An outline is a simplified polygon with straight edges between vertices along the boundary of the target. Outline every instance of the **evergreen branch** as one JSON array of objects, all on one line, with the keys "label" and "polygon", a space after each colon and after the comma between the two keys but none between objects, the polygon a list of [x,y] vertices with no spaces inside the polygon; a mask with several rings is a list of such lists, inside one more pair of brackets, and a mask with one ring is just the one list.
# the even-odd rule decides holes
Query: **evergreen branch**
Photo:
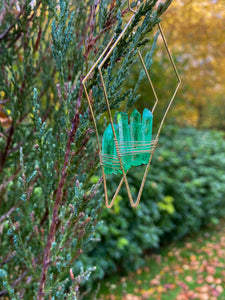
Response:
[{"label": "evergreen branch", "polygon": [[8,155],[18,150],[24,143],[24,141],[19,142],[15,147],[14,147],[7,151],[7,155]]},{"label": "evergreen branch", "polygon": [[116,0],[111,0],[110,8],[109,13],[109,17],[112,11],[116,5]]},{"label": "evergreen branch", "polygon": [[7,29],[1,34],[0,35],[0,43],[3,39],[7,38],[7,37],[9,33],[16,24],[19,19],[23,13],[24,7],[23,10],[22,8],[20,12],[17,16],[16,19],[13,24],[10,25],[8,29]]},{"label": "evergreen branch", "polygon": [[95,2],[93,6],[92,7],[91,14],[91,18],[89,28],[90,26],[90,31],[88,40],[84,56],[84,57],[87,62],[88,57],[93,41],[93,39],[92,39],[95,26],[96,10],[99,3],[99,0],[95,0]]},{"label": "evergreen branch", "polygon": [[[19,172],[20,170],[20,166],[15,172],[14,174],[9,177],[6,181],[7,182],[2,183],[0,186],[0,192],[2,192],[7,186],[11,181],[13,181]],[[3,216],[0,218],[0,222],[3,220],[1,219]]]},{"label": "evergreen branch", "polygon": [[[10,216],[12,212],[13,213],[22,203],[22,201],[20,202],[15,206],[12,207],[7,213],[3,214],[0,218],[0,224],[2,222]],[[1,185],[0,187],[1,189]]]},{"label": "evergreen branch", "polygon": [[56,231],[56,227],[58,222],[58,213],[59,205],[62,199],[63,195],[63,190],[65,183],[67,175],[67,168],[69,161],[71,145],[74,141],[74,138],[79,125],[79,110],[81,103],[82,94],[83,88],[82,82],[81,80],[79,94],[77,102],[75,115],[73,120],[71,129],[68,138],[64,160],[64,164],[61,173],[61,178],[60,178],[56,193],[56,197],[53,212],[50,229],[49,231],[47,243],[44,252],[43,264],[40,282],[39,281],[39,286],[37,299],[42,300],[44,293],[43,293],[46,281],[46,276],[50,261],[50,254],[52,243],[54,239]]},{"label": "evergreen branch", "polygon": [[28,188],[26,201],[29,201],[30,198],[34,188],[34,186],[37,181],[42,175],[40,171],[39,172],[35,178],[29,183],[29,188]]},{"label": "evergreen branch", "polygon": [[[116,16],[112,19],[111,19],[108,17],[105,24],[102,29],[98,34],[99,35],[94,36],[90,42],[89,41],[88,48],[88,53],[92,50],[93,46],[95,46],[97,41],[105,34],[111,29],[112,29],[113,25],[115,25],[118,20],[118,17]],[[127,12],[128,14],[128,9],[124,9],[121,13],[121,15],[122,17],[126,15]],[[87,53],[84,54],[85,59],[87,59]]]},{"label": "evergreen branch", "polygon": [[[90,25],[92,14],[92,9],[91,11],[88,18],[85,26],[84,29],[81,39],[78,45],[78,48],[80,48],[83,44],[88,30]],[[78,32],[77,35],[78,36],[79,36]]]},{"label": "evergreen branch", "polygon": [[10,129],[9,130],[9,135],[7,139],[7,141],[4,152],[3,153],[2,155],[0,152],[0,174],[3,170],[3,168],[7,158],[7,154],[9,149],[12,142],[12,140],[14,132],[14,125],[11,125]]},{"label": "evergreen branch", "polygon": [[[66,296],[70,300],[72,294],[66,291],[78,288],[81,281],[73,275],[78,271],[75,263],[82,251],[84,243],[89,243],[96,226],[99,213],[101,196],[96,196],[103,178],[90,188],[90,179],[99,164],[98,151],[92,149],[90,158],[90,151],[87,146],[90,136],[90,116],[84,96],[82,82],[89,60],[94,59],[108,42],[110,35],[118,36],[124,24],[121,16],[126,16],[128,9],[119,12],[125,1],[117,0],[102,0],[97,10],[98,0],[79,1],[59,0],[61,11],[57,20],[56,7],[52,1],[38,1],[33,10],[29,6],[18,22],[18,27],[9,34],[3,45],[4,50],[11,46],[10,52],[4,51],[0,53],[3,63],[7,61],[7,66],[0,76],[0,84],[4,94],[2,97],[11,99],[5,105],[11,112],[14,133],[10,133],[11,127],[2,135],[4,144],[0,161],[4,160],[4,181],[0,188],[10,200],[0,220],[2,223],[9,217],[11,228],[6,228],[9,223],[5,222],[3,229],[8,234],[3,234],[3,258],[4,268],[12,269],[16,262],[18,266],[8,279],[8,287],[15,288],[18,297],[36,297],[40,300],[48,296],[62,299]],[[104,65],[104,76],[108,72],[109,89],[114,88],[110,93],[110,101],[114,97],[113,105],[118,106],[128,94],[120,89],[121,77],[125,77],[132,61],[126,58],[133,55],[133,49],[145,43],[144,36],[160,18],[152,18],[151,24],[146,17],[152,6],[142,6],[139,16],[127,31],[133,30],[118,45],[112,59]],[[91,98],[92,90],[95,99],[92,103],[98,113],[97,121],[105,110],[105,103],[103,99],[97,71],[96,70],[88,84]],[[22,176],[15,183],[12,190],[6,189],[8,183],[17,177],[11,174],[19,160],[17,150],[22,144],[26,163],[21,157]],[[52,28],[53,53],[57,67],[55,67],[49,54],[49,25],[54,13],[58,24]],[[28,100],[35,84],[41,91],[39,98],[43,97],[38,105],[36,96],[33,102]],[[117,77],[110,70],[122,57],[125,61]],[[72,267],[72,283],[68,281],[68,267]],[[142,22],[146,18],[145,27],[141,25],[136,34],[132,34]],[[60,87],[61,99],[57,99],[57,82]],[[8,244],[16,250],[8,256]],[[70,12],[75,7],[77,13],[69,18]],[[43,4],[37,13],[37,6],[39,2]],[[86,216],[84,221],[79,219],[80,214]],[[76,34],[76,41],[72,40],[74,30]],[[2,77],[5,82],[5,88],[1,83]],[[39,165],[38,173],[33,169]],[[34,125],[29,121],[31,115]],[[59,244],[62,249],[56,249]],[[39,282],[36,286],[37,276]],[[163,6],[158,13],[163,11]],[[21,202],[15,203],[20,198]]]},{"label": "evergreen branch", "polygon": [[[39,0],[36,5],[36,9],[33,14],[32,14],[30,18],[27,18],[27,26],[26,25],[27,31],[29,27],[28,25],[33,19],[36,15],[37,10],[39,7],[41,3],[41,0]],[[20,38],[22,34],[22,30],[21,29],[13,41],[12,40],[8,47],[9,48],[11,48],[13,44],[15,44],[19,38]],[[24,10],[24,9],[21,10],[23,14]],[[14,25],[13,28],[16,24],[16,21]],[[11,32],[12,27],[10,30]],[[19,20],[18,18],[17,22]],[[26,18],[24,18],[25,19],[26,21]]]}]

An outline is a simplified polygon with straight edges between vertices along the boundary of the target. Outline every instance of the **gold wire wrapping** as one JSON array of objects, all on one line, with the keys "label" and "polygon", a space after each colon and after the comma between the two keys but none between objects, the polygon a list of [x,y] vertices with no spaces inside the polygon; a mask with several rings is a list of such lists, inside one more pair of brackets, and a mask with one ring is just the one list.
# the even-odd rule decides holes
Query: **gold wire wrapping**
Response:
[{"label": "gold wire wrapping", "polygon": [[[157,145],[158,139],[160,133],[167,114],[169,110],[181,83],[181,80],[179,75],[175,64],[171,54],[165,37],[162,28],[160,24],[157,25],[167,52],[178,82],[177,86],[171,98],[170,98],[168,106],[161,121],[159,128],[154,141],[153,141],[148,145],[152,148],[148,151],[151,153],[148,164],[147,164],[141,184],[136,201],[134,203],[131,193],[127,178],[127,172],[124,170],[121,158],[122,156],[121,149],[124,145],[118,142],[116,135],[112,117],[109,103],[106,88],[103,77],[102,72],[102,68],[106,61],[113,51],[123,36],[127,29],[131,23],[136,13],[130,6],[130,0],[128,0],[128,10],[134,14],[132,16],[116,40],[112,45],[113,39],[111,39],[106,47],[98,59],[92,67],[82,82],[84,89],[88,102],[94,125],[97,141],[99,152],[99,156],[103,177],[104,188],[105,198],[105,202],[107,209],[112,207],[119,192],[124,181],[126,188],[131,206],[135,208],[137,207],[140,201],[144,186],[147,176],[152,159],[154,153]],[[88,92],[85,84],[88,79],[94,70],[97,66],[102,84],[105,99],[108,113],[113,132],[115,143],[116,148],[117,156],[112,156],[109,158],[115,160],[115,166],[121,165],[120,166],[122,172],[122,176],[121,180],[113,197],[113,198],[109,204],[106,178],[104,170],[103,159],[101,151],[101,147],[100,140],[98,132],[97,125]],[[158,97],[154,87],[142,56],[140,51],[138,49],[138,55],[143,67],[150,86],[151,86],[155,99],[154,105],[151,111],[153,113],[157,105],[158,101]],[[126,150],[129,145],[126,141]],[[133,145],[129,146],[133,148]],[[139,151],[137,154],[142,152]],[[107,50],[109,52],[106,54]],[[103,59],[101,62],[102,57]]]}]

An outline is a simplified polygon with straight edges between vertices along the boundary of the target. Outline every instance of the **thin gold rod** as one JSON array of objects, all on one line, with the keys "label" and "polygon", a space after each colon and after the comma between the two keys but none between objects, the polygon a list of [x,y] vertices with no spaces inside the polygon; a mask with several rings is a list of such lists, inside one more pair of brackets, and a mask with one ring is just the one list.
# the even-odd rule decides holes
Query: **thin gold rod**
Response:
[{"label": "thin gold rod", "polygon": [[120,34],[116,41],[111,48],[98,67],[99,72],[101,81],[102,82],[103,90],[106,102],[108,113],[113,132],[115,143],[117,155],[119,160],[121,169],[123,176],[123,177],[127,191],[131,206],[134,207],[135,207],[135,203],[133,201],[131,193],[127,179],[125,171],[123,167],[123,166],[119,149],[118,142],[116,135],[112,117],[109,103],[107,93],[101,68],[102,68],[104,64],[113,51],[114,50],[128,28],[130,24],[135,16],[135,13],[130,19],[129,21],[123,30]]},{"label": "thin gold rod", "polygon": [[[176,76],[178,80],[178,84],[172,97],[165,112],[159,127],[155,140],[157,141],[163,125],[168,112],[172,104],[180,85],[181,85],[181,80],[179,75],[175,64],[171,54],[165,37],[161,26],[162,25],[158,24],[159,29],[167,52],[171,63],[175,72]],[[151,154],[150,158],[145,171],[143,179],[141,184],[136,203],[139,203],[143,190],[144,186],[147,176],[151,162],[152,158],[154,154],[155,148],[157,143],[156,143]]]},{"label": "thin gold rod", "polygon": [[111,208],[115,200],[110,204],[108,202],[108,196],[107,189],[106,178],[105,174],[102,160],[101,155],[101,149],[98,131],[97,126],[95,119],[94,114],[89,96],[87,90],[85,83],[91,74],[102,58],[103,57],[110,46],[113,40],[113,37],[109,42],[104,50],[98,59],[92,67],[88,73],[85,77],[82,82],[84,89],[88,102],[94,125],[97,141],[99,152],[99,156],[102,172],[103,176],[103,180],[105,196],[106,207]]},{"label": "thin gold rod", "polygon": [[[105,62],[111,54],[121,39],[132,20],[134,16],[129,20],[129,21],[110,50],[104,58],[98,67],[102,84],[103,86],[104,95],[106,100],[107,108],[112,128],[115,141],[116,149],[122,172],[131,206],[133,207],[137,207],[140,201],[147,175],[150,165],[155,149],[160,131],[165,119],[167,113],[170,107],[178,89],[180,84],[178,86],[172,98],[165,114],[161,123],[158,133],[156,137],[156,142],[154,146],[148,163],[145,172],[141,185],[136,202],[134,202],[132,197],[127,179],[122,163],[120,151],[111,114],[111,112],[105,85],[101,69]],[[149,82],[151,87],[152,87],[154,95],[156,99],[156,101],[154,105],[153,110],[153,112],[158,102],[158,98],[151,80],[147,70],[146,66],[142,57],[140,51],[138,51],[139,56],[143,66]],[[158,27],[160,31],[171,62],[177,76],[178,80],[180,80],[179,76],[174,63],[164,36],[161,26]]]},{"label": "thin gold rod", "polygon": [[127,180],[125,171],[124,171],[122,163],[118,146],[118,142],[116,137],[114,125],[112,119],[111,113],[108,100],[105,86],[101,70],[101,68],[105,62],[117,45],[121,39],[128,27],[132,21],[135,15],[136,11],[132,10],[130,6],[130,1],[128,0],[128,8],[130,11],[134,13],[134,14],[129,21],[110,50],[98,68],[103,86],[103,88],[106,100],[107,107],[112,127],[115,140],[117,154],[119,159],[121,168],[123,175],[123,176],[118,187],[110,204],[108,202],[108,197],[106,179],[101,154],[101,150],[99,136],[97,126],[94,115],[92,107],[87,90],[85,84],[86,80],[88,79],[92,72],[106,52],[110,45],[113,39],[112,38],[106,48],[86,76],[83,81],[84,90],[87,98],[94,124],[97,140],[99,150],[100,162],[102,170],[103,176],[104,187],[105,195],[106,207],[111,208],[118,194],[124,180],[125,180],[125,182],[131,206],[134,206],[133,200],[131,194]]},{"label": "thin gold rod", "polygon": [[135,13],[130,19],[127,24],[124,28],[122,32],[120,34],[115,42],[107,54],[102,61],[98,67],[98,68],[100,71],[102,67],[108,58],[111,54],[113,50],[114,50],[121,39],[128,28],[133,19],[134,19],[135,15]]},{"label": "thin gold rod", "polygon": [[128,10],[136,14],[137,11],[136,11],[132,9],[130,4],[130,0],[128,0]]},{"label": "thin gold rod", "polygon": [[144,69],[146,75],[148,80],[153,92],[154,96],[156,100],[152,109],[152,113],[153,113],[158,102],[158,98],[154,87],[151,79],[148,72],[144,61],[140,52],[140,50],[138,50],[138,54]]},{"label": "thin gold rod", "polygon": [[165,45],[166,49],[167,52],[171,63],[175,72],[176,76],[178,80],[178,84],[172,97],[169,103],[165,113],[162,119],[160,126],[158,130],[158,132],[156,136],[156,138],[157,140],[160,133],[164,122],[168,112],[171,106],[179,88],[181,84],[181,80],[175,64],[173,58],[171,54],[165,37],[161,26],[159,23],[159,28]]},{"label": "thin gold rod", "polygon": [[[175,72],[176,76],[178,80],[178,85],[171,99],[164,115],[160,124],[155,140],[151,146],[152,146],[149,152],[151,152],[150,158],[145,170],[136,202],[134,202],[132,197],[126,175],[127,175],[128,171],[126,173],[123,167],[120,150],[121,146],[118,142],[116,135],[111,113],[109,102],[102,72],[102,68],[104,64],[111,54],[119,42],[122,38],[128,27],[132,21],[136,13],[132,8],[131,10],[130,0],[128,0],[128,10],[134,13],[134,14],[129,21],[98,67],[102,84],[108,112],[110,121],[112,128],[115,142],[116,150],[119,162],[120,163],[116,162],[117,166],[121,165],[120,166],[121,170],[123,174],[120,182],[110,204],[109,205],[108,199],[107,186],[103,163],[102,158],[100,142],[97,126],[94,115],[91,102],[86,88],[85,83],[91,74],[105,54],[113,41],[113,37],[99,58],[93,66],[86,76],[83,81],[84,90],[87,98],[94,124],[97,140],[99,151],[100,162],[102,170],[104,186],[106,207],[111,208],[114,203],[124,181],[126,186],[127,191],[130,203],[132,207],[137,207],[140,201],[144,186],[147,176],[151,162],[158,140],[159,135],[165,119],[170,107],[171,106],[181,82],[179,75],[172,57],[166,40],[164,35],[160,24],[158,24],[159,29],[161,34],[171,63]],[[158,102],[158,98],[152,82],[141,54],[139,50],[138,51],[139,57],[141,61],[143,67],[149,83],[153,91],[154,96],[156,101],[153,107],[152,112],[154,111]]]},{"label": "thin gold rod", "polygon": [[106,47],[102,53],[99,57],[97,61],[95,63],[91,68],[88,73],[85,77],[82,82],[83,86],[85,87],[84,83],[86,82],[89,77],[100,61],[108,49],[112,42],[114,38],[115,37],[111,38],[109,42]]},{"label": "thin gold rod", "polygon": [[[103,180],[105,195],[105,203],[107,208],[111,208],[113,205],[120,190],[124,180],[124,178],[123,176],[118,187],[116,191],[110,204],[109,203],[108,199],[108,195],[106,179],[104,168],[102,160],[101,149],[98,131],[97,126],[95,119],[94,114],[90,100],[85,83],[104,55],[108,49],[111,44],[113,40],[113,38],[112,38],[106,47],[103,52],[85,77],[82,82],[84,89],[88,102],[90,110],[94,124],[94,126],[96,134],[97,142],[99,150],[99,156],[102,172],[103,176]],[[113,125],[114,132],[115,134],[115,130]],[[120,39],[121,39],[120,35],[119,38]]]},{"label": "thin gold rod", "polygon": [[110,121],[112,127],[115,143],[117,155],[120,163],[120,165],[122,172],[126,187],[128,192],[128,196],[131,202],[132,201],[133,201],[129,187],[128,182],[126,176],[126,174],[124,170],[122,162],[119,148],[114,126],[112,117],[110,107],[106,90],[106,88],[103,77],[100,66],[98,67],[99,69],[100,77],[102,84],[105,98],[108,112]]},{"label": "thin gold rod", "polygon": [[[111,208],[113,205],[119,192],[124,181],[124,177],[123,175],[119,185],[118,186],[113,198],[109,206],[108,201],[107,188],[106,186],[105,192],[106,190],[105,194],[105,198],[107,198],[106,202],[106,206],[107,208]],[[130,5],[130,1],[128,0],[128,10],[134,13],[135,15],[136,13],[136,11],[132,9]],[[122,35],[121,36],[121,37],[119,35],[119,39],[115,46],[117,45],[120,39],[121,39]],[[128,26],[126,27],[124,28],[124,32],[125,32]],[[128,24],[129,26],[130,22],[128,22]],[[133,18],[134,17],[130,18],[133,19]],[[111,127],[113,127],[114,130],[114,126]],[[114,133],[114,138],[115,136],[115,135]],[[112,125],[112,123],[110,124]],[[115,133],[115,129],[114,132]]]},{"label": "thin gold rod", "polygon": [[175,64],[173,58],[169,49],[168,44],[167,42],[161,26],[162,25],[158,24],[159,29],[164,42],[164,44],[166,48],[169,58],[174,70],[179,83],[181,84],[181,80]]},{"label": "thin gold rod", "polygon": [[136,202],[136,205],[138,205],[140,201],[142,194],[145,183],[147,176],[150,166],[152,159],[156,146],[157,142],[156,142],[151,153],[149,161],[145,170],[145,171],[141,184],[138,195]]}]

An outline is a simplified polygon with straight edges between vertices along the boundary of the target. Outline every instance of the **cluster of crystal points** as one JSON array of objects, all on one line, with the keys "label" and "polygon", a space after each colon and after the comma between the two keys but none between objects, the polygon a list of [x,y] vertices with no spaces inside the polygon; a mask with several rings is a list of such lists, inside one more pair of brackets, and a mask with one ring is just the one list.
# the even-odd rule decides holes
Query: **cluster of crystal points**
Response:
[{"label": "cluster of crystal points", "polygon": [[[148,163],[150,157],[152,134],[153,115],[150,110],[145,108],[143,112],[142,121],[141,119],[141,115],[136,109],[131,113],[130,120],[130,124],[128,124],[128,117],[127,113],[122,112],[118,113],[117,118],[117,124],[114,124],[115,132],[118,142],[118,148],[121,158],[124,170],[127,171],[133,166],[137,166]],[[110,123],[106,129],[103,136],[102,149],[102,159],[104,167],[105,174],[113,174],[122,173],[119,161],[117,154],[115,142],[112,127]]]}]

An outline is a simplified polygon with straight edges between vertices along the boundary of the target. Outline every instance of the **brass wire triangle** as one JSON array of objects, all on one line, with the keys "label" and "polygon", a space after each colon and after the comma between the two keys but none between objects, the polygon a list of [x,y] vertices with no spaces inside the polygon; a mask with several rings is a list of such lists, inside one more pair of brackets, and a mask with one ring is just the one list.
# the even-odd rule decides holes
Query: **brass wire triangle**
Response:
[{"label": "brass wire triangle", "polygon": [[[111,39],[106,47],[98,59],[92,67],[86,76],[83,80],[83,85],[84,89],[88,102],[94,125],[97,141],[99,152],[99,157],[102,170],[104,187],[105,198],[105,202],[107,209],[112,207],[121,188],[124,181],[131,206],[135,208],[137,207],[140,201],[145,183],[152,159],[158,140],[161,130],[167,114],[172,104],[180,85],[181,85],[181,80],[179,75],[175,64],[171,54],[165,37],[162,28],[160,24],[158,24],[159,31],[161,35],[172,66],[178,81],[178,84],[171,98],[170,98],[168,106],[164,114],[162,119],[158,130],[156,136],[148,163],[145,170],[136,201],[133,200],[127,178],[127,172],[124,170],[122,162],[119,148],[112,117],[105,84],[102,72],[102,68],[107,60],[114,50],[128,28],[135,16],[136,12],[132,8],[131,10],[130,1],[128,0],[128,10],[134,13],[114,43],[112,44],[114,38]],[[101,146],[98,132],[97,125],[88,92],[85,84],[88,79],[97,66],[99,72],[102,85],[107,108],[108,113],[113,132],[115,143],[117,155],[119,160],[120,166],[122,173],[122,178],[112,199],[109,204],[107,185],[105,173],[102,159],[101,150]],[[154,105],[152,109],[152,113],[153,113],[158,103],[158,97],[151,79],[146,67],[145,63],[140,51],[138,49],[138,55],[144,69],[145,73],[154,95],[155,99]]]}]

